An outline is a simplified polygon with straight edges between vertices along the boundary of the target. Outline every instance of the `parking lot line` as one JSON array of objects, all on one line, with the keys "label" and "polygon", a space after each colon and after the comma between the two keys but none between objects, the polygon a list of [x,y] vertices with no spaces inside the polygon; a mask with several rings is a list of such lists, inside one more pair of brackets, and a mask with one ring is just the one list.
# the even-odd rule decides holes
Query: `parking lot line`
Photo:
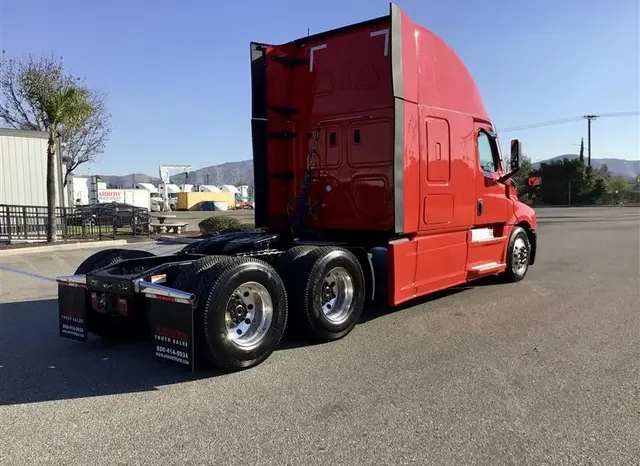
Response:
[{"label": "parking lot line", "polygon": [[40,274],[29,272],[15,268],[10,266],[0,265],[0,270],[11,272],[15,273],[20,274],[34,278],[50,282],[56,282],[55,278],[48,277]]}]

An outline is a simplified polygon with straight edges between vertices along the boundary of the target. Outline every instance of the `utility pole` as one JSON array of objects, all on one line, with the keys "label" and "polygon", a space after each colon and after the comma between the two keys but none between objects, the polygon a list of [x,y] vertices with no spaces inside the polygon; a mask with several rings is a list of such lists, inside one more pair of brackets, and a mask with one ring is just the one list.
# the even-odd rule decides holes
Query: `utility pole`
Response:
[{"label": "utility pole", "polygon": [[588,122],[588,167],[591,167],[591,122],[597,118],[598,118],[598,115],[594,115],[593,114],[589,115],[585,115],[583,118],[587,120]]}]

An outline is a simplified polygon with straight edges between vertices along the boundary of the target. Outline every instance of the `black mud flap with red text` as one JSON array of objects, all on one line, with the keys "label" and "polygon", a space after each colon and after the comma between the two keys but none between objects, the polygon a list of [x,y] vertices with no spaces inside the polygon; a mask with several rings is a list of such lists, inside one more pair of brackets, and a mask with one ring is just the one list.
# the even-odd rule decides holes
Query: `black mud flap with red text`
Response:
[{"label": "black mud flap with red text", "polygon": [[148,317],[151,330],[154,355],[157,359],[174,363],[189,368],[193,373],[195,369],[194,320],[193,304],[191,300],[173,298],[162,296],[146,294]]},{"label": "black mud flap with red text", "polygon": [[86,290],[85,286],[75,283],[68,283],[58,282],[58,303],[59,325],[59,332],[61,337],[82,341],[86,341],[88,337],[86,309]]}]

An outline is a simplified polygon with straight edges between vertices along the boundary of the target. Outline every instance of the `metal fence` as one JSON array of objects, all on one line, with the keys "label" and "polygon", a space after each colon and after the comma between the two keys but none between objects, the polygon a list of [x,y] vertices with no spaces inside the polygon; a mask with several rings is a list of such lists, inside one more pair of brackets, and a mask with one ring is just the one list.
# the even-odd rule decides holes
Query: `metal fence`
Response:
[{"label": "metal fence", "polygon": [[[55,210],[56,235],[63,239],[113,239],[123,236],[150,236],[150,214],[148,209],[120,204],[98,204],[66,208],[60,207]],[[0,241],[46,240],[47,236],[48,215],[46,206],[29,206],[7,205],[0,204]]]}]

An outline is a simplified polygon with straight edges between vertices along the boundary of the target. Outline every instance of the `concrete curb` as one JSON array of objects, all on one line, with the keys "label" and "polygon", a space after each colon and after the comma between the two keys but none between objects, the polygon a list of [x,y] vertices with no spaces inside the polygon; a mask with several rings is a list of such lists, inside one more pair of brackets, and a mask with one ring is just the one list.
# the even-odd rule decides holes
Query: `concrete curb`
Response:
[{"label": "concrete curb", "polygon": [[53,245],[28,247],[0,250],[0,258],[26,254],[71,250],[84,249],[98,248],[120,246],[130,244],[127,240],[124,239],[120,240],[94,241],[76,243]]}]

